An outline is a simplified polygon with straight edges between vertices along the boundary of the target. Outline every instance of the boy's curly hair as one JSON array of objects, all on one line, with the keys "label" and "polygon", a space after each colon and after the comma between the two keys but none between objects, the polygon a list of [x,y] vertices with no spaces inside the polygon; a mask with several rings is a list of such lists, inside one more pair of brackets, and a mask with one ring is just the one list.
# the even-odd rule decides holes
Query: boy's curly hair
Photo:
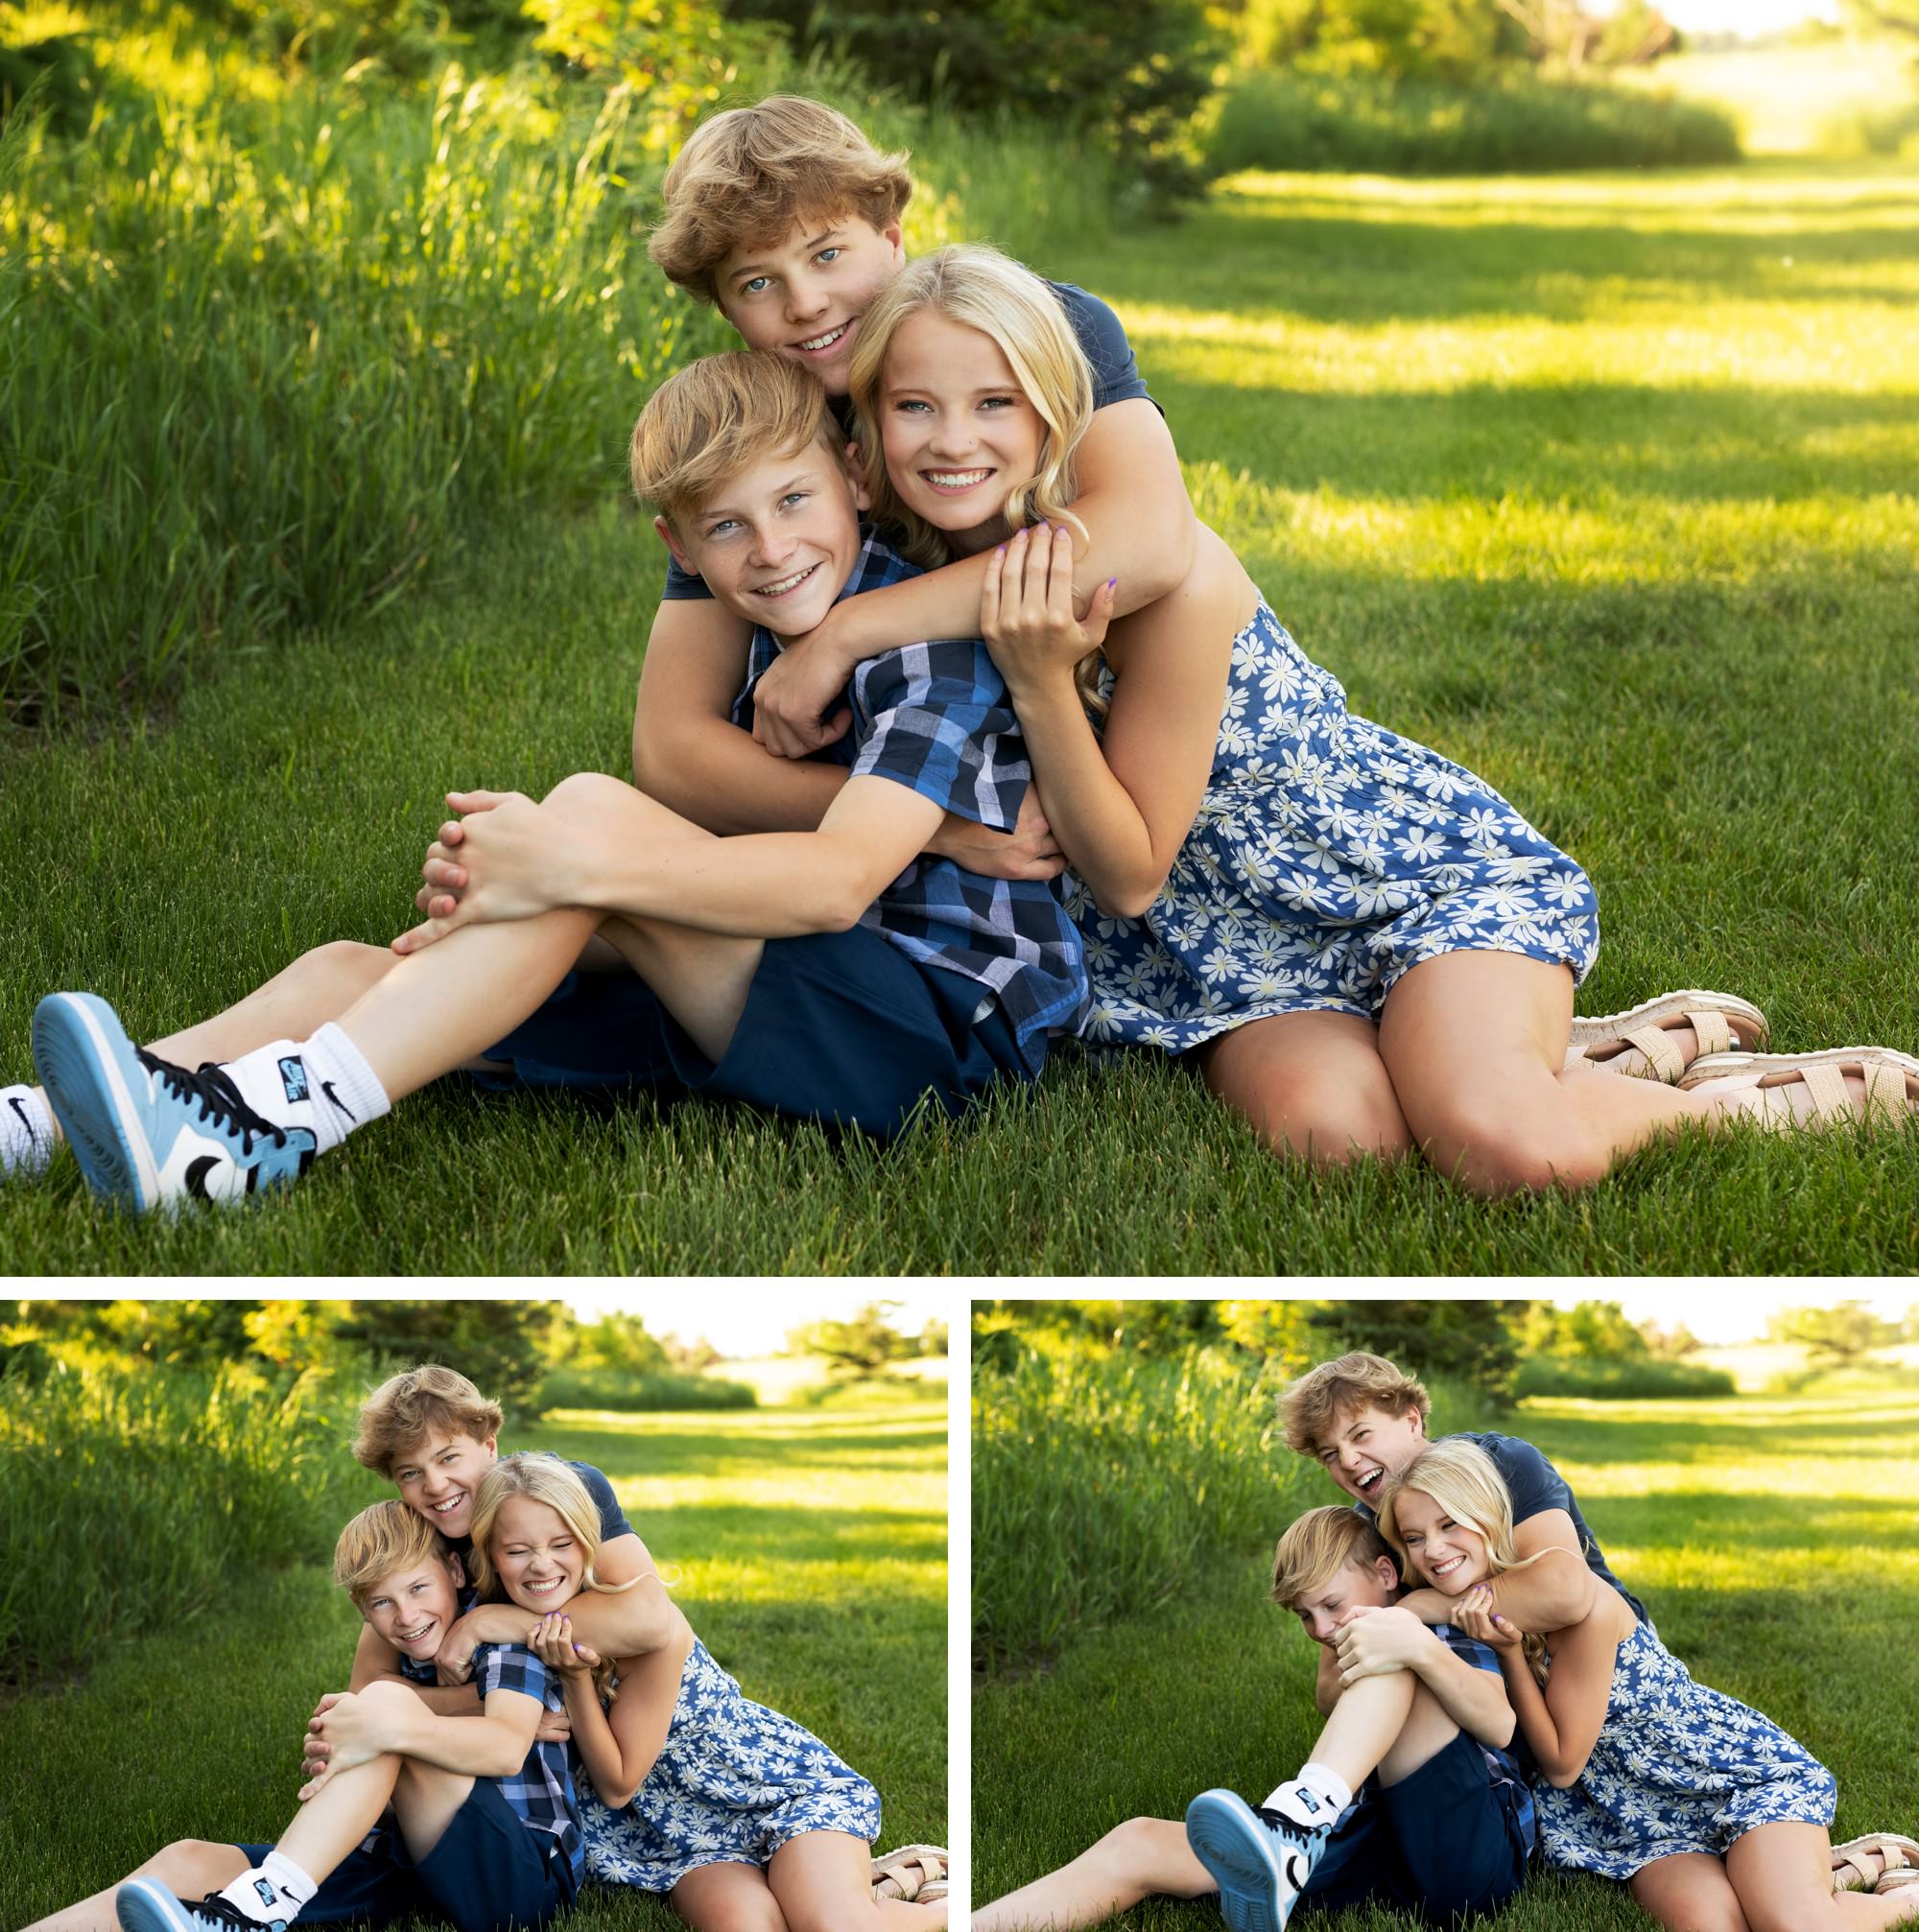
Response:
[{"label": "boy's curly hair", "polygon": [[1315,1456],[1326,1436],[1348,1412],[1374,1406],[1396,1419],[1416,1410],[1424,1422],[1431,1414],[1431,1399],[1424,1385],[1382,1356],[1356,1351],[1317,1366],[1287,1388],[1278,1402],[1286,1445],[1297,1454]]},{"label": "boy's curly hair", "polygon": [[505,1422],[501,1406],[484,1397],[467,1378],[440,1364],[426,1364],[390,1378],[366,1400],[360,1411],[351,1452],[362,1465],[389,1478],[397,1458],[415,1451],[435,1431],[467,1435],[480,1442],[497,1437]]},{"label": "boy's curly hair", "polygon": [[1400,1564],[1380,1530],[1350,1507],[1328,1505],[1306,1511],[1282,1534],[1275,1548],[1271,1589],[1272,1600],[1287,1609],[1324,1586],[1344,1566],[1369,1567],[1382,1556]]},{"label": "boy's curly hair", "polygon": [[882,153],[848,117],[806,96],[775,95],[748,107],[724,111],[700,124],[674,162],[662,182],[666,215],[649,240],[649,254],[667,277],[705,302],[719,305],[718,269],[737,248],[776,245],[808,218],[858,216],[879,230],[896,222],[913,191],[905,152]]},{"label": "boy's curly hair", "polygon": [[447,1562],[450,1554],[446,1541],[428,1521],[397,1499],[378,1501],[358,1514],[343,1528],[336,1544],[333,1568],[335,1584],[346,1590],[362,1613],[374,1588],[388,1577],[416,1568],[430,1561]]}]

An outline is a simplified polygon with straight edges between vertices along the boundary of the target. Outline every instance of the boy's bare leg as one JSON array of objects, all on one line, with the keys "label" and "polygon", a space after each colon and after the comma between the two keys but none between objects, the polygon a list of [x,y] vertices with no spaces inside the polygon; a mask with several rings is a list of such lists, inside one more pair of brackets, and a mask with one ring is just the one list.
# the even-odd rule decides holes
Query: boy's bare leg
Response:
[{"label": "boy's bare leg", "polygon": [[[245,1854],[233,1844],[188,1840],[172,1843],[126,1876],[152,1878],[184,1899],[197,1900],[225,1887],[248,1869]],[[118,1932],[115,1897],[124,1879],[26,1928],[23,1932]]]},{"label": "boy's bare leg", "polygon": [[1098,1923],[1152,1895],[1191,1898],[1215,1893],[1215,1881],[1190,1849],[1183,1822],[1136,1817],[1119,1826],[1066,1866],[972,1913],[972,1932],[1074,1932],[1074,1928]]},{"label": "boy's bare leg", "polygon": [[415,1864],[425,1859],[438,1843],[445,1830],[469,1797],[475,1784],[475,1777],[410,1759],[400,1759],[391,1798],[401,1834]]},{"label": "boy's bare leg", "polygon": [[1396,1784],[1428,1761],[1457,1733],[1458,1727],[1413,1672],[1399,1670],[1362,1679],[1344,1688],[1308,1757],[1335,1771],[1356,1793],[1368,1775],[1377,1770],[1383,1784]]}]

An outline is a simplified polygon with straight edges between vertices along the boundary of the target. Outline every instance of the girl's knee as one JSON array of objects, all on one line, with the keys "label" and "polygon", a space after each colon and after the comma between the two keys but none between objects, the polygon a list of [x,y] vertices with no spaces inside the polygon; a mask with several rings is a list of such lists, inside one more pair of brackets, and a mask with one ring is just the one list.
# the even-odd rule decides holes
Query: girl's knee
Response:
[{"label": "girl's knee", "polygon": [[1383,1067],[1375,1078],[1354,1077],[1349,1068],[1319,1070],[1308,1068],[1288,1069],[1285,1077],[1225,1088],[1222,1095],[1278,1153],[1307,1160],[1320,1167],[1343,1166],[1360,1158],[1397,1159],[1411,1151],[1411,1138]]},{"label": "girl's knee", "polygon": [[1601,1178],[1610,1163],[1605,1149],[1596,1147],[1577,1124],[1515,1107],[1494,1088],[1457,1092],[1422,1112],[1420,1149],[1443,1176],[1469,1192],[1485,1197],[1584,1188]]}]

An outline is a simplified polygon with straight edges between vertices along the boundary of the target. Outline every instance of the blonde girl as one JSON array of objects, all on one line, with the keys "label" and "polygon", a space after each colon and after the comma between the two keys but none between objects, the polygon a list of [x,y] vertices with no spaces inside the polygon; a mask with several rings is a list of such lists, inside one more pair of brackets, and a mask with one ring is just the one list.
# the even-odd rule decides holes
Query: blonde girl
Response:
[{"label": "blonde girl", "polygon": [[1623,1880],[1639,1904],[1670,1932],[1871,1932],[1919,1915],[1919,1889],[1876,1896],[1833,1893],[1835,1779],[1796,1741],[1751,1708],[1695,1682],[1614,1590],[1599,1585],[1573,1552],[1550,1547],[1529,1562],[1559,1564],[1584,1609],[1561,1629],[1524,1636],[1490,1607],[1483,1586],[1514,1567],[1510,1499],[1493,1463],[1476,1444],[1453,1437],[1430,1446],[1390,1480],[1379,1502],[1379,1525],[1410,1571],[1458,1604],[1457,1627],[1497,1648],[1513,1708],[1535,1759],[1540,1844],[1549,1863]]},{"label": "blonde girl", "polygon": [[[953,247],[905,266],[865,312],[849,371],[859,444],[877,514],[899,524],[913,555],[988,554],[980,625],[1015,699],[1047,818],[1073,865],[1068,903],[1085,937],[1095,1002],[1087,1036],[1194,1053],[1209,1085],[1277,1145],[1326,1162],[1419,1150],[1467,1189],[1485,1194],[1592,1183],[1633,1148],[1738,1109],[1775,1123],[1821,1103],[1907,1119],[1919,1091],[1919,1064],[1861,1048],[1808,1085],[1785,1072],[1722,1079],[1690,1092],[1617,1073],[1656,1061],[1676,1076],[1698,1049],[1758,1041],[1764,1016],[1728,996],[1685,996],[1695,1015],[1607,1064],[1573,1050],[1573,994],[1598,952],[1597,907],[1589,879],[1481,779],[1424,746],[1349,714],[1339,681],[1305,658],[1220,538],[1201,526],[1191,571],[1168,596],[1118,621],[1114,581],[1096,587],[1084,623],[1075,617],[1073,458],[1089,417],[1085,361],[1048,285],[992,249]],[[1085,703],[1094,649],[1103,707]]]},{"label": "blonde girl", "polygon": [[800,1725],[747,1699],[712,1659],[676,1608],[673,1640],[640,1660],[611,1660],[574,1640],[566,1605],[577,1590],[593,1588],[592,1564],[601,1541],[597,1510],[573,1470],[555,1456],[523,1454],[501,1459],[481,1485],[473,1525],[476,1575],[484,1593],[498,1582],[515,1601],[536,1610],[529,1645],[562,1680],[580,1783],[578,1792],[589,1876],[666,1894],[677,1914],[699,1932],[933,1932],[946,1924],[946,1905],[874,1898],[870,1843],[879,1831],[880,1804],[874,1788]]}]

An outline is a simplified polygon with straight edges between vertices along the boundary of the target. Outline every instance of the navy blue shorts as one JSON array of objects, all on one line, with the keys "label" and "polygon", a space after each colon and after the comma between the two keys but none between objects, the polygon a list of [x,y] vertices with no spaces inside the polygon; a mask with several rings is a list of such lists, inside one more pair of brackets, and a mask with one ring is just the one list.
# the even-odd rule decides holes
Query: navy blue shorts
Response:
[{"label": "navy blue shorts", "polygon": [[513,1063],[513,1075],[475,1075],[487,1087],[559,1086],[601,1090],[648,1083],[672,1096],[696,1093],[888,1137],[897,1134],[928,1093],[945,1113],[957,1116],[1002,1073],[1031,1079],[1011,1023],[996,1002],[974,1024],[986,989],[968,977],[917,963],[878,933],[859,927],[848,931],[768,940],[739,1025],[722,1062],[708,1061],[638,977],[627,972],[571,974],[540,1009],[484,1056]]},{"label": "navy blue shorts", "polygon": [[1523,1883],[1529,1848],[1516,1811],[1516,1793],[1493,1785],[1484,1755],[1474,1740],[1461,1732],[1421,1768],[1390,1787],[1370,1777],[1313,1871],[1301,1899],[1332,1911],[1379,1898],[1436,1925],[1496,1911],[1514,1897]]},{"label": "navy blue shorts", "polygon": [[[299,1914],[298,1923],[362,1923],[378,1927],[408,1916],[443,1917],[462,1932],[533,1932],[574,1902],[578,1885],[564,1852],[551,1833],[530,1828],[504,1797],[496,1780],[476,1778],[471,1792],[425,1860],[415,1866],[399,1830],[389,1825],[347,1857]],[[256,1865],[272,1847],[251,1844],[239,1849]]]}]

